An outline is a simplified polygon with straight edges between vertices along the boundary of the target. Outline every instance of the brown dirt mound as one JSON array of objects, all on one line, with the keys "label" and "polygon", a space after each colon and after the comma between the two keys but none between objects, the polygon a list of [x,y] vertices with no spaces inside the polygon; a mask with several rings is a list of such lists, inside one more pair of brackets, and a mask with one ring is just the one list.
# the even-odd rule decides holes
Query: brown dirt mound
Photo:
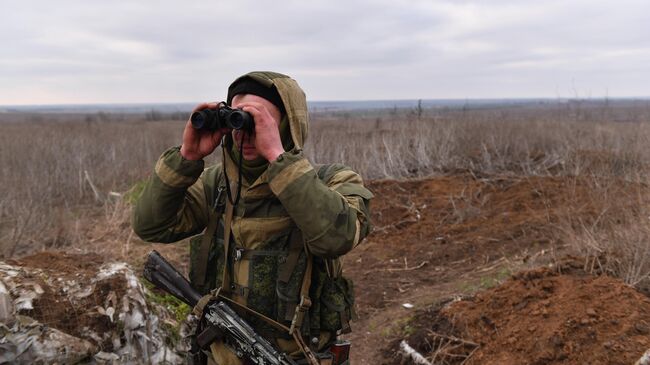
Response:
[{"label": "brown dirt mound", "polygon": [[[391,298],[402,297],[408,283],[432,284],[449,280],[505,257],[520,256],[524,258],[550,248],[557,242],[558,225],[566,222],[568,217],[590,224],[605,210],[610,214],[629,210],[629,200],[624,197],[641,192],[647,194],[648,189],[643,186],[622,182],[609,186],[606,192],[596,190],[594,181],[584,178],[550,177],[502,177],[478,178],[471,175],[456,175],[419,180],[401,181],[376,181],[369,184],[376,197],[371,204],[374,231],[363,244],[346,256],[346,273],[354,278],[357,288],[365,292],[358,297],[361,310],[383,308],[391,303]],[[606,193],[618,199],[607,199]]]},{"label": "brown dirt mound", "polygon": [[[428,320],[432,325],[409,338],[408,342],[424,354],[435,355],[440,359],[448,349],[441,349],[439,338],[455,338],[459,344],[466,344],[465,352],[445,363],[455,364],[633,364],[650,346],[650,299],[618,280],[605,276],[595,276],[575,271],[569,274],[560,274],[549,269],[538,269],[517,274],[500,286],[481,293],[470,299],[456,302],[439,311],[435,310],[419,314],[416,321]],[[472,349],[467,343],[479,345],[474,354],[464,362]],[[453,345],[449,340],[444,344]]]},{"label": "brown dirt mound", "polygon": [[44,292],[40,297],[33,301],[33,310],[25,310],[20,313],[31,317],[42,323],[74,336],[88,339],[98,345],[105,351],[112,351],[113,345],[110,338],[105,338],[101,341],[88,335],[88,330],[92,331],[100,336],[117,328],[117,322],[110,320],[108,316],[102,315],[95,310],[99,306],[106,306],[108,301],[115,307],[122,303],[116,303],[118,299],[123,297],[126,292],[126,283],[123,277],[112,276],[96,282],[93,291],[89,295],[81,297],[70,296],[63,288],[66,283],[79,283],[85,285],[97,274],[97,270],[104,262],[102,257],[94,253],[80,254],[57,252],[42,252],[16,260],[9,260],[9,264],[36,269],[40,269],[42,274],[29,278],[40,285]]},{"label": "brown dirt mound", "polygon": [[104,263],[104,259],[100,255],[92,253],[77,254],[71,253],[51,251],[41,252],[15,260],[9,260],[8,262],[15,265],[41,269],[65,275],[74,274],[85,274],[94,275],[98,266]]}]

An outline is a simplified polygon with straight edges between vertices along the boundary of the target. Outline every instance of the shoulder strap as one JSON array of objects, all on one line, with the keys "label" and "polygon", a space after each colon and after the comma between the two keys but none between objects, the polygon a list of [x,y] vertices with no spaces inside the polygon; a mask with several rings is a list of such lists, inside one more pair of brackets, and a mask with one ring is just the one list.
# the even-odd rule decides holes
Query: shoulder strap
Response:
[{"label": "shoulder strap", "polygon": [[220,202],[221,198],[226,187],[220,186],[212,208],[209,213],[209,219],[207,227],[202,237],[199,249],[199,254],[200,260],[198,261],[195,269],[197,278],[196,282],[197,286],[202,287],[205,283],[209,255],[213,238],[219,223],[223,211],[223,207]]},{"label": "shoulder strap", "polygon": [[212,241],[219,221],[218,215],[215,219],[211,218],[205,231],[200,243],[199,252],[200,261],[199,259],[195,268],[197,277],[196,281],[196,285],[200,287],[205,284],[206,274],[208,262],[209,253],[211,248]]},{"label": "shoulder strap", "polygon": [[307,248],[300,230],[296,229],[291,233],[290,242],[290,251],[284,266],[279,271],[279,279],[288,282],[290,275],[294,271],[297,264],[299,254],[304,250],[306,257],[306,266],[302,281],[299,300],[291,316],[287,316],[291,321],[291,325],[289,329],[289,334],[299,333],[304,320],[312,304],[309,294],[312,279],[313,263],[313,259],[312,255]]},{"label": "shoulder strap", "polygon": [[223,292],[230,293],[231,290],[230,283],[232,279],[232,267],[231,258],[229,257],[230,247],[231,226],[234,208],[228,199],[226,203],[224,226],[224,247],[225,261],[222,285],[221,287]]},{"label": "shoulder strap", "polygon": [[[296,307],[289,331],[289,334],[293,336],[294,340],[303,353],[310,364],[318,364],[318,361],[302,337],[300,329],[301,329],[305,316],[308,312],[312,304],[309,295],[309,291],[311,284],[313,264],[313,258],[306,245],[303,239],[302,232],[299,230],[295,230],[292,234],[294,242],[300,242],[304,248],[307,259],[307,264],[303,278],[300,295],[300,301]],[[295,247],[298,244],[291,244]]]}]

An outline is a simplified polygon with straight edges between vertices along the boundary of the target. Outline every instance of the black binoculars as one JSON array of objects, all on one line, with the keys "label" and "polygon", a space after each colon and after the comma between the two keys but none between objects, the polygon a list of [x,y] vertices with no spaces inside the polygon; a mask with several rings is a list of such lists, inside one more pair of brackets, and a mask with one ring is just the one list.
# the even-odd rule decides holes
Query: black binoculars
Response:
[{"label": "black binoculars", "polygon": [[234,109],[222,103],[221,103],[218,109],[205,109],[198,111],[192,113],[190,118],[192,125],[195,129],[213,131],[223,128],[226,128],[251,132],[254,128],[254,121],[251,114],[240,109]]}]

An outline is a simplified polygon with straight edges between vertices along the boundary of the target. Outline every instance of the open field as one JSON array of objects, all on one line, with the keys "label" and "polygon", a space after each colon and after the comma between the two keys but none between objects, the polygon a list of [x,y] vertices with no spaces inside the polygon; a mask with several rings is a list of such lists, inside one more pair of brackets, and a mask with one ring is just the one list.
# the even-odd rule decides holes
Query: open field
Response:
[{"label": "open field", "polygon": [[[496,174],[547,176],[613,176],[624,179],[644,179],[650,157],[650,126],[644,122],[650,120],[650,107],[646,103],[602,104],[584,104],[577,102],[566,104],[500,108],[408,110],[389,110],[364,112],[320,113],[312,116],[312,124],[306,151],[311,160],[317,163],[342,162],[351,166],[367,179],[412,178],[467,172],[477,175]],[[124,193],[149,173],[156,159],[167,147],[179,144],[183,121],[157,120],[165,116],[100,114],[89,115],[54,115],[55,121],[47,121],[48,115],[36,114],[31,115],[0,114],[0,178],[4,191],[0,199],[0,257],[26,253],[48,247],[79,245],[89,238],[83,236],[87,225],[81,222],[88,215],[103,213],[99,206],[112,213],[114,206],[105,203],[114,197],[109,192]]]},{"label": "open field", "polygon": [[[633,363],[649,347],[650,319],[642,308],[650,308],[650,186],[650,107],[646,104],[574,103],[503,108],[396,110],[314,114],[306,152],[315,163],[343,162],[361,172],[376,196],[371,207],[374,230],[365,243],[345,257],[345,271],[355,282],[359,320],[353,324],[353,364],[400,363],[399,342],[403,339],[436,364],[558,363]],[[47,260],[20,257],[42,250],[61,250],[82,255],[93,253],[92,261],[125,260],[139,268],[146,253],[154,246],[183,268],[187,261],[187,244],[151,245],[139,241],[129,230],[129,203],[137,192],[138,182],[149,173],[158,155],[167,147],[179,143],[183,121],[140,120],[132,116],[120,121],[17,121],[0,123],[0,179],[4,188],[0,201],[0,248],[3,256],[34,267]]]}]

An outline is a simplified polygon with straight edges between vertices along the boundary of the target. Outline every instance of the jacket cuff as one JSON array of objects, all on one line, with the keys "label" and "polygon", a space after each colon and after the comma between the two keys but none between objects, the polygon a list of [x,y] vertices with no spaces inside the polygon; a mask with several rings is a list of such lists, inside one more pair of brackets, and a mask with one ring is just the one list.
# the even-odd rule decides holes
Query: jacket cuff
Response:
[{"label": "jacket cuff", "polygon": [[293,151],[289,151],[282,154],[273,162],[268,166],[268,174],[269,186],[274,194],[278,197],[288,187],[294,182],[307,173],[314,170],[310,162],[303,156],[302,152]]},{"label": "jacket cuff", "polygon": [[164,184],[174,188],[187,188],[195,183],[203,171],[204,167],[204,160],[194,161],[186,160],[180,153],[180,147],[173,147],[164,152],[157,162],[155,168],[155,173]]}]

